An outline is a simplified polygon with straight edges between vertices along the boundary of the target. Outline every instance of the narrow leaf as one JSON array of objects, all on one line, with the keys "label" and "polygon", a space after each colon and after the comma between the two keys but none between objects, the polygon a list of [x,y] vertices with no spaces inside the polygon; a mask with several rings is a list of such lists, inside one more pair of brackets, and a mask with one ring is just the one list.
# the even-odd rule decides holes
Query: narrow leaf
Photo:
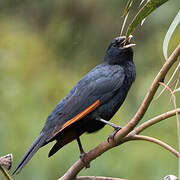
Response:
[{"label": "narrow leaf", "polygon": [[124,10],[122,17],[127,15],[133,2],[133,0],[128,0],[128,1]]},{"label": "narrow leaf", "polygon": [[128,16],[129,14],[129,12],[128,12],[125,17],[123,22],[120,34],[121,37],[123,32]]},{"label": "narrow leaf", "polygon": [[126,33],[126,37],[130,37],[129,36],[136,28],[141,22],[141,21],[154,11],[154,10],[169,0],[151,0],[149,1],[142,7],[133,20],[129,26]]},{"label": "narrow leaf", "polygon": [[141,27],[143,25],[146,19],[145,17],[141,22]]},{"label": "narrow leaf", "polygon": [[139,5],[139,7],[143,4],[145,0],[142,0]]},{"label": "narrow leaf", "polygon": [[166,60],[168,59],[168,48],[169,42],[171,38],[173,33],[177,26],[180,22],[180,9],[179,11],[171,24],[168,30],[164,39],[163,46],[163,53]]}]

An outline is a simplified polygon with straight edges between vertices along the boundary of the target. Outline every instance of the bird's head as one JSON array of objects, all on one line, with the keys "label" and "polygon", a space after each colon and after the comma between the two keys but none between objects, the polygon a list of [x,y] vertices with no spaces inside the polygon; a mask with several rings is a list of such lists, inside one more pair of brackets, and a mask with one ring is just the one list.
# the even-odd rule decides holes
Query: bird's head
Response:
[{"label": "bird's head", "polygon": [[133,52],[132,47],[136,45],[131,43],[130,42],[133,36],[131,35],[127,38],[127,40],[125,36],[121,36],[113,39],[106,52],[105,61],[106,61],[110,64],[120,64],[124,62],[125,61],[132,61],[133,59]]}]

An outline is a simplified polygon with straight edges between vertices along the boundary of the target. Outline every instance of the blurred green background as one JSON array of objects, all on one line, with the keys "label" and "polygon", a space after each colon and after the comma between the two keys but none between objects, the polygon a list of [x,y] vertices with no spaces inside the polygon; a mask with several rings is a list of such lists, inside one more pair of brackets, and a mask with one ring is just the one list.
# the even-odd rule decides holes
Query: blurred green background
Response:
[{"label": "blurred green background", "polygon": [[[13,169],[17,163],[39,133],[43,126],[48,115],[55,106],[84,75],[95,66],[103,61],[106,49],[113,38],[119,35],[122,23],[121,15],[126,1],[114,0],[75,0],[51,0],[37,1],[26,0],[22,1],[18,0],[0,0],[0,157],[8,153],[13,153],[14,157]],[[131,119],[138,108],[155,76],[164,62],[162,50],[163,40],[171,22],[179,10],[179,0],[175,0],[168,2],[154,12],[151,16],[147,18],[143,26],[138,28],[134,35],[134,41],[137,45],[134,49],[134,59],[137,70],[137,78],[130,91],[127,99],[123,106],[114,117],[111,121],[117,124],[124,125]],[[130,179],[147,180],[154,180],[163,179],[164,175],[172,174],[177,175],[177,158],[165,150],[158,146],[150,143],[137,141],[138,142],[130,142],[115,148],[107,152],[91,163],[91,168],[81,171],[80,175],[94,175],[118,177]],[[41,180],[54,180],[63,175],[68,169],[79,157],[79,152],[76,141],[74,141],[63,148],[50,159],[46,156],[54,143],[49,144],[41,149],[37,153],[19,175],[12,176],[14,180],[30,180],[34,179]],[[146,130],[143,134],[152,136],[161,139],[177,148],[176,122],[176,118],[171,118],[163,122]],[[169,93],[165,92],[160,98],[152,103],[142,122],[173,108],[170,98]],[[85,150],[88,151],[106,139],[113,129],[107,126],[100,131],[91,135],[85,134],[81,138]],[[178,27],[175,32],[169,46],[171,52],[180,41],[180,27]],[[130,18],[130,20],[137,11],[138,4],[134,4]],[[5,178],[0,175],[0,179]]]}]

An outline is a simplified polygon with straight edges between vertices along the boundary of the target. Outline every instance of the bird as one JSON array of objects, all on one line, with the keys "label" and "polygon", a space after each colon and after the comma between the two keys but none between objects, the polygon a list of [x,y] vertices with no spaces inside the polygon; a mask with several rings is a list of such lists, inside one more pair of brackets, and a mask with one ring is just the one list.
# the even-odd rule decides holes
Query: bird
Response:
[{"label": "bird", "polygon": [[133,51],[132,47],[136,45],[130,42],[132,38],[132,34],[128,37],[124,36],[117,37],[113,39],[107,49],[103,62],[95,67],[83,77],[57,105],[47,118],[45,124],[38,137],[34,141],[28,150],[24,155],[12,173],[17,175],[32,157],[40,148],[53,141],[56,140],[56,142],[50,151],[48,157],[53,155],[64,146],[74,140],[77,140],[80,152],[80,156],[83,160],[84,151],[79,137],[84,133],[92,133],[99,130],[108,124],[114,128],[113,133],[108,137],[113,139],[114,136],[121,127],[110,122],[109,121],[119,109],[123,103],[133,82],[135,81],[136,74],[135,65],[133,61]]}]

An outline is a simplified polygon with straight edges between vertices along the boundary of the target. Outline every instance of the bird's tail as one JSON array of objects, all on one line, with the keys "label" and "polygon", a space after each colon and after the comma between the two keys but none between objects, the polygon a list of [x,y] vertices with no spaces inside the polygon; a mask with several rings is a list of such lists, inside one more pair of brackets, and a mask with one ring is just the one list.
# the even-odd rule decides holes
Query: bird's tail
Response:
[{"label": "bird's tail", "polygon": [[45,136],[42,134],[39,135],[41,136],[38,136],[32,144],[31,146],[25,154],[21,160],[18,164],[13,172],[13,174],[18,174],[24,167],[32,157],[38,150],[38,149],[44,145],[45,141]]}]

